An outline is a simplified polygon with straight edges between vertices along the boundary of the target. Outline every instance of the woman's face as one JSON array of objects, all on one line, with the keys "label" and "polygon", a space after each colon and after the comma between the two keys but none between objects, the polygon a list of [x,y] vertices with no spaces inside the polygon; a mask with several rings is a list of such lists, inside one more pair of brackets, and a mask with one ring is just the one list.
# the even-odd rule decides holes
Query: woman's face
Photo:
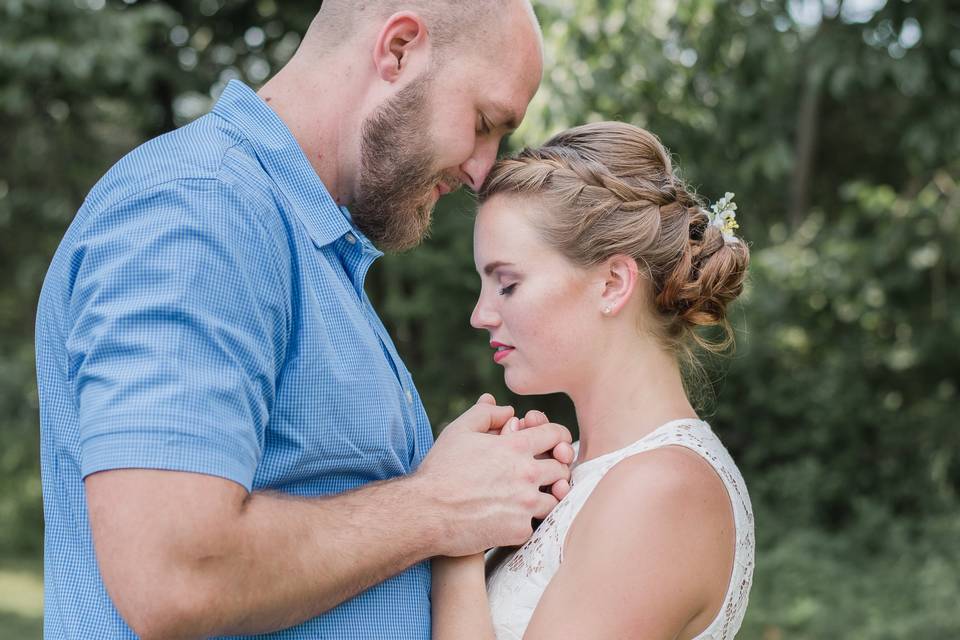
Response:
[{"label": "woman's face", "polygon": [[471,326],[489,331],[493,360],[504,367],[506,385],[515,393],[523,395],[568,392],[578,376],[589,374],[590,364],[597,356],[597,344],[594,340],[601,316],[602,279],[575,265],[544,241],[530,221],[534,215],[547,215],[535,199],[497,194],[481,207],[475,222],[474,249],[475,263],[482,282],[480,296],[471,317]]}]

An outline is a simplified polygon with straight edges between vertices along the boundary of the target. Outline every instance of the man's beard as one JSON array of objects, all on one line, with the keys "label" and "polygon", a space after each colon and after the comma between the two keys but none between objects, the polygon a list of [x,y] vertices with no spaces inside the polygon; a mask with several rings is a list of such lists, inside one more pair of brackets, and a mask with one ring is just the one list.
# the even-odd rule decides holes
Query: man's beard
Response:
[{"label": "man's beard", "polygon": [[433,189],[444,177],[434,172],[428,133],[428,90],[431,79],[424,77],[416,80],[382,105],[364,122],[361,133],[361,166],[355,197],[349,209],[355,224],[374,244],[384,251],[399,252],[415,247],[423,240],[429,229],[434,202]]}]

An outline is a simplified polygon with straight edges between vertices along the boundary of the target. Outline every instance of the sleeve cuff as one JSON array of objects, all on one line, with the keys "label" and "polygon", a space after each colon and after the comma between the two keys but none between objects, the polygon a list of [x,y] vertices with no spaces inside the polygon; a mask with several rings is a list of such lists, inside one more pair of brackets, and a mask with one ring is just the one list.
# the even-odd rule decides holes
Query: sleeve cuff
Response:
[{"label": "sleeve cuff", "polygon": [[238,483],[250,493],[257,464],[256,457],[245,447],[227,440],[215,442],[196,435],[159,429],[155,431],[145,430],[111,432],[94,435],[81,442],[81,467],[82,477],[101,471],[130,468],[191,472],[219,477]]}]

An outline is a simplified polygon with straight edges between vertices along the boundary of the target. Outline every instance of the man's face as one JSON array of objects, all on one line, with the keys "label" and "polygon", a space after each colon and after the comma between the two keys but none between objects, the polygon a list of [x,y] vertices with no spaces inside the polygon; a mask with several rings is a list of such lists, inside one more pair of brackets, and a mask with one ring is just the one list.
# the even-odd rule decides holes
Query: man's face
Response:
[{"label": "man's face", "polygon": [[519,124],[539,84],[542,66],[539,48],[530,23],[520,20],[507,28],[515,46],[508,52],[506,47],[488,47],[485,54],[465,51],[471,46],[467,40],[440,54],[447,59],[413,81],[381,105],[364,123],[361,138],[360,167],[356,189],[350,211],[356,224],[378,247],[386,251],[402,251],[416,246],[428,232],[433,208],[440,196],[466,184],[474,190],[479,189],[496,158],[500,140]]}]

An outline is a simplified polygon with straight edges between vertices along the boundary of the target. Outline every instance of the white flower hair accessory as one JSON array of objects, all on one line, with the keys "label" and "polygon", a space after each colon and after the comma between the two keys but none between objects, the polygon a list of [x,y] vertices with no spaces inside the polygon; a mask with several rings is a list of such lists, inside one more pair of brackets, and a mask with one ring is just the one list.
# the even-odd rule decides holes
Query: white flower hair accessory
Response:
[{"label": "white flower hair accessory", "polygon": [[710,207],[709,224],[718,228],[721,232],[726,243],[733,243],[741,241],[736,236],[734,231],[740,227],[736,220],[736,216],[737,204],[733,201],[735,194],[731,192],[726,192],[722,198]]}]

